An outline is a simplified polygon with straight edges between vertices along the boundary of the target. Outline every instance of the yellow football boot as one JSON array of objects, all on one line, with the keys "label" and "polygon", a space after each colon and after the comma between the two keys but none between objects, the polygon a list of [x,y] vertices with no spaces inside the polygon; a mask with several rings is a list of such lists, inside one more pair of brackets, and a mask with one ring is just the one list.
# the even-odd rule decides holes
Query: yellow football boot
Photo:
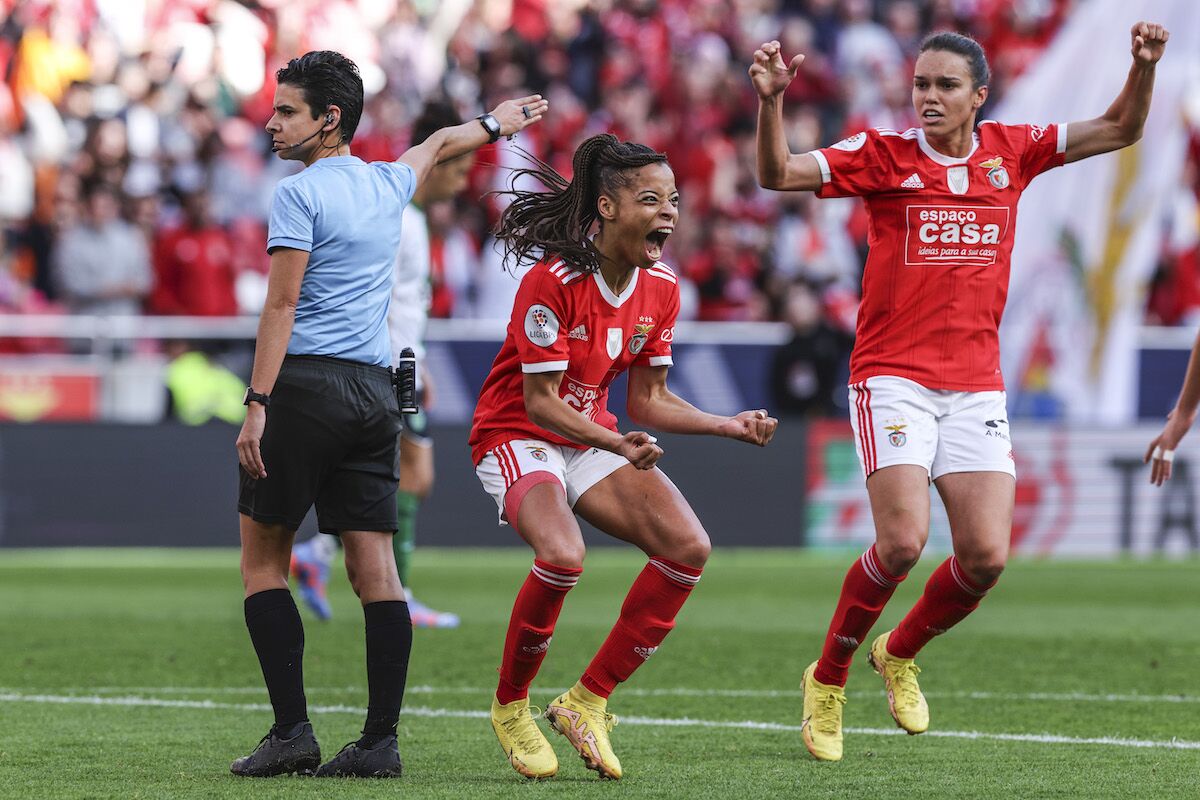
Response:
[{"label": "yellow football boot", "polygon": [[558,761],[553,749],[535,721],[535,716],[540,715],[540,709],[531,708],[527,698],[516,700],[503,706],[493,695],[491,719],[493,729],[509,762],[518,773],[529,779],[542,779],[554,776],[558,769]]},{"label": "yellow football boot", "polygon": [[596,770],[602,779],[619,780],[622,775],[622,767],[611,746],[608,734],[617,723],[617,718],[606,710],[607,700],[592,693],[578,682],[573,688],[550,703],[544,715],[555,730],[566,738],[580,755],[588,769]]},{"label": "yellow football boot", "polygon": [[900,659],[888,653],[886,646],[890,631],[875,638],[868,654],[868,660],[871,666],[883,679],[887,693],[891,715],[899,727],[912,736],[925,732],[929,725],[929,708],[918,684],[917,676],[920,672],[913,659]]},{"label": "yellow football boot", "polygon": [[842,759],[843,751],[842,717],[846,696],[843,687],[823,684],[815,679],[814,674],[817,662],[813,662],[804,672],[802,688],[803,692],[803,708],[802,735],[806,748],[819,761],[838,761]]}]

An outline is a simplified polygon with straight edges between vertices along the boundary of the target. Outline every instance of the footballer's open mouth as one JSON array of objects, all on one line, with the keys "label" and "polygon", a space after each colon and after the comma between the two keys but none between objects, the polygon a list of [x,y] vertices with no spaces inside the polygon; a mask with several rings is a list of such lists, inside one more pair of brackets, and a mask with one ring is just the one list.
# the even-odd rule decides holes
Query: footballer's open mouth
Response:
[{"label": "footballer's open mouth", "polygon": [[663,226],[653,230],[646,236],[645,243],[645,252],[651,261],[657,261],[662,258],[663,252],[667,239],[673,232],[673,227],[669,226]]},{"label": "footballer's open mouth", "polygon": [[944,115],[939,111],[932,109],[927,109],[922,114],[922,120],[927,123],[934,124],[944,119]]}]

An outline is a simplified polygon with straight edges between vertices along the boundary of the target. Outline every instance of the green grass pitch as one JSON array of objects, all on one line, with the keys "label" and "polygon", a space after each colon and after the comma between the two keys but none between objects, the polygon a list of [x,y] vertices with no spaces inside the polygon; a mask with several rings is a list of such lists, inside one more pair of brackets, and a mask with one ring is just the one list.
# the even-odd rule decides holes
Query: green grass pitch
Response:
[{"label": "green grass pitch", "polygon": [[[1200,562],[1015,562],[979,611],[953,632],[934,641],[919,659],[932,712],[931,733],[916,737],[897,735],[878,682],[860,653],[850,681],[845,761],[816,764],[801,744],[798,682],[803,668],[816,657],[846,567],[854,554],[719,550],[665,646],[613,698],[609,707],[625,719],[612,734],[627,775],[619,784],[600,783],[556,735],[560,776],[542,784],[523,783],[505,762],[485,719],[509,610],[530,563],[528,551],[418,550],[413,586],[427,602],[462,614],[458,631],[417,630],[400,739],[406,775],[398,782],[235,779],[228,762],[252,748],[271,723],[266,696],[243,622],[236,551],[0,551],[0,798],[307,798],[642,797],[1195,798],[1200,794]],[[340,571],[331,582],[335,618],[321,624],[306,612],[306,675],[311,716],[326,755],[357,736],[365,700],[361,612]],[[593,551],[579,585],[570,595],[532,698],[539,705],[576,679],[611,626],[626,589],[644,560],[630,549]],[[915,599],[937,558],[929,556],[900,589],[877,630],[894,624]]]}]

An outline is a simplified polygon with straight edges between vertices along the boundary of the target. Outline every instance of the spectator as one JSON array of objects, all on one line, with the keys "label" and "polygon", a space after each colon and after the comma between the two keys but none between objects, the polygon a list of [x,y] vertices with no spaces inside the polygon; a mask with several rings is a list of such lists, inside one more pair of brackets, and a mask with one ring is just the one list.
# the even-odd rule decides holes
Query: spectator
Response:
[{"label": "spectator", "polygon": [[117,192],[110,185],[97,182],[86,186],[84,193],[85,214],[82,222],[71,226],[62,233],[53,257],[53,268],[62,300],[73,313],[102,315],[133,315],[141,313],[143,302],[151,289],[152,275],[146,243],[139,230],[119,217]]},{"label": "spectator", "polygon": [[[686,318],[698,292],[686,269],[707,281],[697,311],[704,319],[761,319],[786,306],[783,295],[797,276],[855,291],[863,254],[845,248],[847,238],[865,252],[865,218],[860,204],[813,215],[757,188],[742,128],[754,118],[754,103],[745,82],[746,57],[765,36],[807,56],[788,92],[788,139],[794,151],[803,152],[852,128],[912,126],[905,63],[922,31],[952,28],[977,35],[994,51],[997,76],[990,101],[1049,43],[1072,0],[1012,4],[986,0],[633,0],[449,4],[428,2],[248,3],[173,1],[162,3],[15,3],[0,31],[0,165],[0,225],[18,256],[17,275],[53,300],[61,283],[53,254],[74,240],[78,183],[107,182],[151,243],[179,233],[176,210],[159,186],[186,185],[207,191],[215,221],[227,232],[237,305],[189,297],[189,289],[160,284],[153,295],[153,310],[180,314],[180,296],[204,313],[256,312],[263,301],[266,267],[260,244],[273,185],[296,165],[270,158],[258,126],[270,113],[274,69],[305,48],[326,47],[352,54],[363,70],[367,99],[359,132],[365,156],[388,159],[429,96],[443,93],[467,119],[501,96],[538,91],[557,109],[544,127],[517,142],[567,175],[576,144],[605,129],[668,152],[687,211],[665,259],[680,266]],[[434,314],[461,317],[508,316],[516,283],[493,258],[487,236],[504,203],[489,199],[480,214],[458,209],[445,240]],[[483,158],[472,175],[471,193],[507,187],[513,152],[501,147]],[[1163,272],[1168,292],[1188,260],[1172,254]],[[719,269],[709,242],[729,236]]]},{"label": "spectator", "polygon": [[700,296],[699,320],[712,321],[752,321],[766,318],[765,300],[756,282],[759,276],[758,261],[755,253],[739,245],[733,223],[726,218],[717,218],[711,225],[705,247],[688,265],[686,271],[689,278],[697,284]]},{"label": "spectator", "polygon": [[189,425],[201,425],[215,419],[238,426],[244,421],[246,409],[243,403],[245,380],[231,371],[211,357],[211,348],[198,346],[192,343],[180,341],[171,341],[166,344],[166,353],[170,361],[165,374],[167,397],[165,418]]},{"label": "spectator", "polygon": [[154,250],[155,287],[149,302],[149,311],[160,314],[202,316],[231,316],[237,313],[238,307],[235,295],[230,236],[223,228],[215,224],[212,218],[208,193],[201,188],[182,194],[183,221],[179,225],[162,230],[155,241]]},{"label": "spectator", "polygon": [[852,336],[831,326],[823,317],[820,297],[808,283],[796,280],[786,291],[783,313],[792,330],[790,340],[776,351],[772,360],[770,383],[773,409],[781,416],[838,417],[847,406],[848,359],[852,343]]}]

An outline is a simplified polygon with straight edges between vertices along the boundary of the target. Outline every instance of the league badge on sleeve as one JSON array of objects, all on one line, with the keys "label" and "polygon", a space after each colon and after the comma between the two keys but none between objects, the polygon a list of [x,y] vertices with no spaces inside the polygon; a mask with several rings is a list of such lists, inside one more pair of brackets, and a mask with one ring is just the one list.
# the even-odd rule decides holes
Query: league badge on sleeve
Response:
[{"label": "league badge on sleeve", "polygon": [[529,307],[525,319],[524,327],[525,333],[530,342],[539,347],[551,347],[557,339],[559,328],[559,321],[552,310],[542,304],[534,304]]},{"label": "league badge on sleeve", "polygon": [[862,148],[866,142],[868,135],[864,132],[859,132],[836,143],[831,146],[834,149],[849,152],[853,152]]},{"label": "league badge on sleeve", "polygon": [[1003,157],[997,157],[983,162],[979,165],[987,171],[986,175],[987,179],[992,186],[997,189],[1004,189],[1008,187],[1010,182],[1009,176],[1006,170],[1003,166]]}]

